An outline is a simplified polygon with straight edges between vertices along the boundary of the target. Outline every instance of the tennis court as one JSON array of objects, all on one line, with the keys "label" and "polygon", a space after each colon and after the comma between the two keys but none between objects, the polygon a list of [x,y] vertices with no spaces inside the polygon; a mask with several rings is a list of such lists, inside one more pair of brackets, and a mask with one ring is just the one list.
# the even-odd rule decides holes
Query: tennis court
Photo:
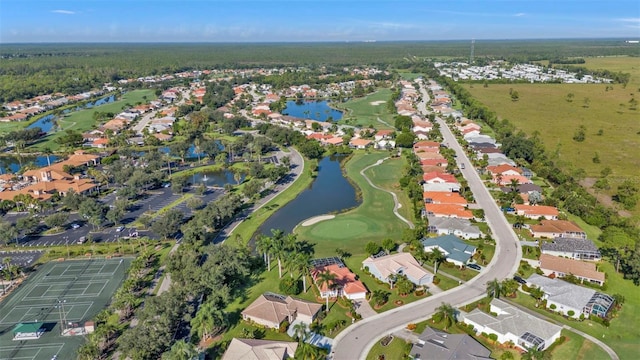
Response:
[{"label": "tennis court", "polygon": [[[81,326],[106,306],[115,291],[124,279],[126,271],[132,259],[93,259],[91,260],[73,260],[48,263],[42,266],[13,293],[0,304],[0,360],[9,359],[19,359],[24,360],[37,359],[49,360],[55,355],[60,359],[75,359],[75,351],[84,341],[83,336],[61,336],[61,323],[65,328]],[[17,324],[39,322],[44,323],[47,330],[40,338],[33,340],[13,340],[13,330]]]}]

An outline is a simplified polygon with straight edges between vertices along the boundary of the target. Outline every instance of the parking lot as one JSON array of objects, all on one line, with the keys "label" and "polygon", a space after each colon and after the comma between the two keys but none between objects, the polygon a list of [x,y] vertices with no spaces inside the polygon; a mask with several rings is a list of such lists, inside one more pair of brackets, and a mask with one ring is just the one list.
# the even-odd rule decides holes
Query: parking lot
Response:
[{"label": "parking lot", "polygon": [[29,266],[34,263],[43,255],[44,251],[38,250],[28,250],[24,251],[0,251],[0,269],[5,258],[9,258],[11,259],[10,263],[13,265],[17,265],[24,268]]}]

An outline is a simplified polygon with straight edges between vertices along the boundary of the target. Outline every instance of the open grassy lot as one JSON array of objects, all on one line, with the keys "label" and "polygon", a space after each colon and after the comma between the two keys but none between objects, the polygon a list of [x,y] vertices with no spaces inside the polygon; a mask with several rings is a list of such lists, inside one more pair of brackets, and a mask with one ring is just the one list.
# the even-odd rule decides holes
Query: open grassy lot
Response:
[{"label": "open grassy lot", "polygon": [[[346,112],[340,123],[347,123],[351,125],[358,125],[366,127],[372,126],[377,129],[389,129],[393,128],[393,118],[394,114],[389,113],[386,107],[386,102],[391,98],[391,90],[387,88],[381,88],[374,93],[364,97],[353,99],[345,103],[335,104],[336,107]],[[353,121],[346,121],[349,119],[353,119]]]},{"label": "open grassy lot", "polygon": [[405,353],[410,349],[410,345],[403,339],[398,338],[394,337],[392,341],[385,346],[384,347],[381,343],[382,340],[377,341],[376,343],[369,353],[366,358],[368,360],[377,360],[383,358],[386,360],[400,360],[405,359]]},{"label": "open grassy lot", "polygon": [[134,90],[123,95],[121,99],[113,102],[92,108],[78,111],[72,113],[68,116],[58,120],[58,125],[62,127],[62,130],[49,134],[41,141],[28,148],[35,150],[40,150],[44,148],[48,148],[54,151],[61,147],[55,140],[64,134],[66,130],[72,130],[82,132],[92,129],[96,124],[93,115],[96,111],[117,113],[121,112],[124,106],[128,104],[133,106],[140,102],[144,102],[155,99],[154,91],[149,89],[142,90]]},{"label": "open grassy lot", "polygon": [[[51,262],[42,266],[13,293],[4,300],[0,309],[0,358],[17,359],[51,359],[55,354],[60,359],[72,359],[76,350],[86,339],[82,336],[61,336],[61,318],[68,323],[76,323],[80,326],[97,314],[107,303],[125,277],[126,270],[132,259],[96,259],[58,262]],[[13,329],[18,323],[42,322],[47,330],[39,339],[23,341],[12,341]]]},{"label": "open grassy lot", "polygon": [[566,339],[563,343],[551,349],[552,358],[556,359],[593,360],[606,360],[610,358],[606,352],[600,347],[579,335],[567,330],[562,330],[561,334]]},{"label": "open grassy lot", "polygon": [[640,322],[640,287],[636,286],[629,280],[624,280],[620,274],[615,273],[614,267],[608,262],[599,263],[600,270],[607,274],[607,288],[604,292],[610,294],[622,294],[625,298],[625,302],[617,317],[611,320],[609,329],[590,320],[580,321],[567,320],[563,317],[535,307],[535,301],[529,296],[519,293],[513,301],[527,307],[532,310],[543,314],[559,323],[566,324],[591,335],[601,340],[611,347],[621,359],[634,359],[640,352],[640,330],[638,326]]},{"label": "open grassy lot", "polygon": [[[295,230],[301,238],[317,244],[316,251],[318,257],[329,256],[335,256],[335,248],[342,248],[354,255],[363,254],[365,244],[370,241],[380,241],[386,238],[399,239],[404,229],[409,227],[392,213],[393,199],[391,195],[385,192],[372,188],[360,173],[361,170],[379,160],[388,156],[388,152],[374,152],[370,153],[356,152],[345,166],[346,174],[360,190],[363,201],[359,207],[344,213],[336,215],[334,219],[323,221],[307,227],[298,226]],[[389,175],[384,169],[391,163],[398,160],[388,160],[379,165],[380,171],[368,175],[371,181],[377,185],[380,180],[376,177],[382,174]],[[394,173],[399,178],[402,173]],[[389,181],[388,177],[385,181]]]},{"label": "open grassy lot", "polygon": [[[500,118],[509,120],[530,135],[537,131],[550,155],[556,153],[568,168],[583,168],[589,178],[599,177],[602,169],[609,166],[613,171],[610,180],[613,186],[612,193],[617,185],[626,179],[639,177],[640,159],[636,150],[640,148],[640,105],[637,110],[631,110],[629,102],[633,97],[640,102],[640,67],[637,58],[619,57],[587,59],[587,67],[627,72],[633,75],[626,89],[620,84],[490,84],[487,88],[477,84],[465,85],[472,95],[497,113]],[[586,128],[586,139],[580,143],[572,139],[580,125]],[[519,101],[513,102],[509,95],[510,88],[518,92],[520,96]],[[597,152],[600,159],[599,164],[592,161]],[[566,101],[569,93],[575,94],[572,101]],[[639,205],[634,213],[639,213]]]}]

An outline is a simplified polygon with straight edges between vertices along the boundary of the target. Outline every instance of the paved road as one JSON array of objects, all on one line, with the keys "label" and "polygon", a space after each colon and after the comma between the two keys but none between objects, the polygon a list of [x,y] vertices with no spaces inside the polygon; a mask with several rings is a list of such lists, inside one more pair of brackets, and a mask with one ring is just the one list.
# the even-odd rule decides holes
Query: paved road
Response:
[{"label": "paved road", "polygon": [[[370,350],[378,339],[401,329],[411,322],[423,321],[431,317],[437,307],[444,302],[457,307],[477,300],[485,296],[487,282],[495,278],[504,279],[512,276],[517,269],[521,256],[521,248],[517,237],[482,182],[475,169],[471,166],[461,170],[474,194],[476,200],[485,211],[486,218],[496,240],[496,246],[495,255],[489,264],[478,276],[464,284],[453,289],[375,316],[361,321],[347,328],[335,338],[333,358],[339,360],[365,359]],[[451,132],[442,120],[438,119],[445,139],[456,152],[458,160],[470,166],[469,160]],[[423,114],[427,114],[425,102],[421,102],[418,108]],[[426,91],[422,87],[423,99],[427,99]]]},{"label": "paved road", "polygon": [[236,218],[222,229],[214,240],[214,243],[224,242],[232,233],[244,220],[248,215],[260,209],[273,198],[293,184],[304,170],[304,161],[301,154],[297,150],[292,147],[289,147],[290,153],[285,153],[279,150],[275,156],[279,159],[285,156],[289,156],[290,159],[291,173],[277,183],[270,194],[259,200],[252,206],[248,208],[242,213],[236,216]]}]

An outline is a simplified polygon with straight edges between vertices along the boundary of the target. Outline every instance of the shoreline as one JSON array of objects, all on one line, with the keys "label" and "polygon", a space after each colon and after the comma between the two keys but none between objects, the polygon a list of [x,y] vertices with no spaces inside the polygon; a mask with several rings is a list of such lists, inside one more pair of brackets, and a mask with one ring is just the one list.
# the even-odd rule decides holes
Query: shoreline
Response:
[{"label": "shoreline", "polygon": [[335,215],[318,215],[320,216],[316,216],[306,219],[299,225],[305,227],[313,225],[322,221],[333,219],[335,218]]}]

